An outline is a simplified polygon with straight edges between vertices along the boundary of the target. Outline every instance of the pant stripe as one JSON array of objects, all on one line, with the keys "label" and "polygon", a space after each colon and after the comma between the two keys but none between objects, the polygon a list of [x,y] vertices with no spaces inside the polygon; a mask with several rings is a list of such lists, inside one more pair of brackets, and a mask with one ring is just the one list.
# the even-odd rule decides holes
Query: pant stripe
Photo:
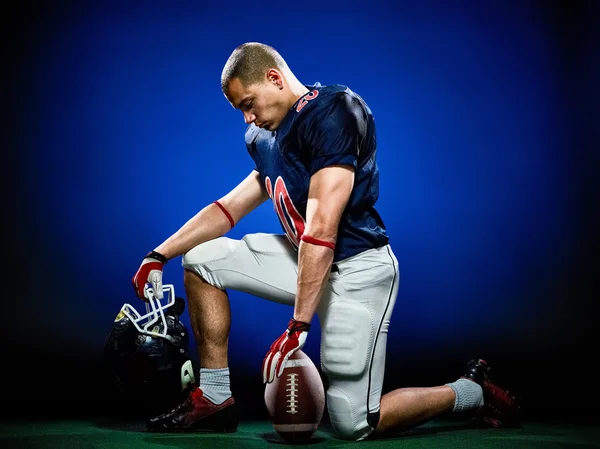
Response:
[{"label": "pant stripe", "polygon": [[[367,393],[367,416],[370,417],[370,406],[369,401],[371,394],[371,386],[372,368],[377,345],[379,338],[380,332],[388,310],[391,300],[397,275],[398,273],[398,269],[390,252],[390,248],[386,247],[389,256],[392,261],[392,265],[394,268],[394,275],[392,279],[387,302],[386,307],[379,323],[373,346],[371,353],[369,367],[369,372],[368,377],[369,377]],[[373,426],[370,421],[369,424],[375,428],[379,419],[379,413],[376,413],[377,419]]]}]

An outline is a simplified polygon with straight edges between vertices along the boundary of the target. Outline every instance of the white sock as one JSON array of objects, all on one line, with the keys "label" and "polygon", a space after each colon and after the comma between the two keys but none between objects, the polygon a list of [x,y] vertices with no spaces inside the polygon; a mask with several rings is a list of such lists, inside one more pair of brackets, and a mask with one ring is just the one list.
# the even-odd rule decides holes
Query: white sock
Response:
[{"label": "white sock", "polygon": [[232,396],[230,389],[230,377],[229,368],[213,369],[201,368],[200,371],[199,387],[203,392],[204,396],[212,402],[217,405],[222,403]]},{"label": "white sock", "polygon": [[484,402],[482,387],[475,382],[464,378],[461,378],[454,382],[446,385],[451,387],[455,393],[456,397],[453,412],[462,412],[480,408]]}]

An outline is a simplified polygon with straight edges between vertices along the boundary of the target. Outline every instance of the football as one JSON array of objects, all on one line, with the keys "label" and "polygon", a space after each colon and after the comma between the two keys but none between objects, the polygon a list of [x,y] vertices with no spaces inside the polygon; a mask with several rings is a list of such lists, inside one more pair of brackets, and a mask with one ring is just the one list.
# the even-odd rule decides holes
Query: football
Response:
[{"label": "football", "polygon": [[323,415],[325,403],[324,387],[318,369],[310,358],[302,350],[298,350],[288,360],[281,376],[266,384],[264,398],[274,430],[288,443],[304,443],[311,439],[318,427]]}]

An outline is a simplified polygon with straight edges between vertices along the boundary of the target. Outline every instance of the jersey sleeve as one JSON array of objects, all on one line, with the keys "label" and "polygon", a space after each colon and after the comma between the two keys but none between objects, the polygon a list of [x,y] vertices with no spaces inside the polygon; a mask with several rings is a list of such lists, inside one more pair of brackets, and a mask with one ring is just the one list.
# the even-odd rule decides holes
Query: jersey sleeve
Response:
[{"label": "jersey sleeve", "polygon": [[303,144],[310,153],[309,171],[311,176],[322,168],[333,165],[352,165],[356,170],[362,137],[366,134],[367,122],[367,116],[359,100],[346,92],[341,92],[323,107],[315,108],[314,113],[304,122],[303,137]]},{"label": "jersey sleeve", "polygon": [[256,131],[252,126],[248,126],[245,133],[245,143],[248,153],[252,159],[254,165],[253,169],[260,172],[258,168],[256,149],[256,141],[255,143],[256,135]]}]

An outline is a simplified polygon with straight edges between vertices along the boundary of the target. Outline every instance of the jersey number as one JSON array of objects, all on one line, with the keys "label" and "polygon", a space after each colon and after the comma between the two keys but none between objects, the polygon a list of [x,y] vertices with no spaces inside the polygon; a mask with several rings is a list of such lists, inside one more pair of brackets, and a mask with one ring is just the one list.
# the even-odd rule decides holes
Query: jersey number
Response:
[{"label": "jersey number", "polygon": [[286,232],[286,234],[291,243],[297,248],[305,229],[305,222],[303,218],[297,210],[292,201],[284,182],[280,175],[276,180],[273,187],[270,179],[267,175],[265,179],[265,186],[268,193],[274,204],[275,210]]},{"label": "jersey number", "polygon": [[308,102],[308,101],[312,100],[318,96],[319,92],[318,90],[313,90],[304,96],[299,102],[295,110],[299,113]]}]

